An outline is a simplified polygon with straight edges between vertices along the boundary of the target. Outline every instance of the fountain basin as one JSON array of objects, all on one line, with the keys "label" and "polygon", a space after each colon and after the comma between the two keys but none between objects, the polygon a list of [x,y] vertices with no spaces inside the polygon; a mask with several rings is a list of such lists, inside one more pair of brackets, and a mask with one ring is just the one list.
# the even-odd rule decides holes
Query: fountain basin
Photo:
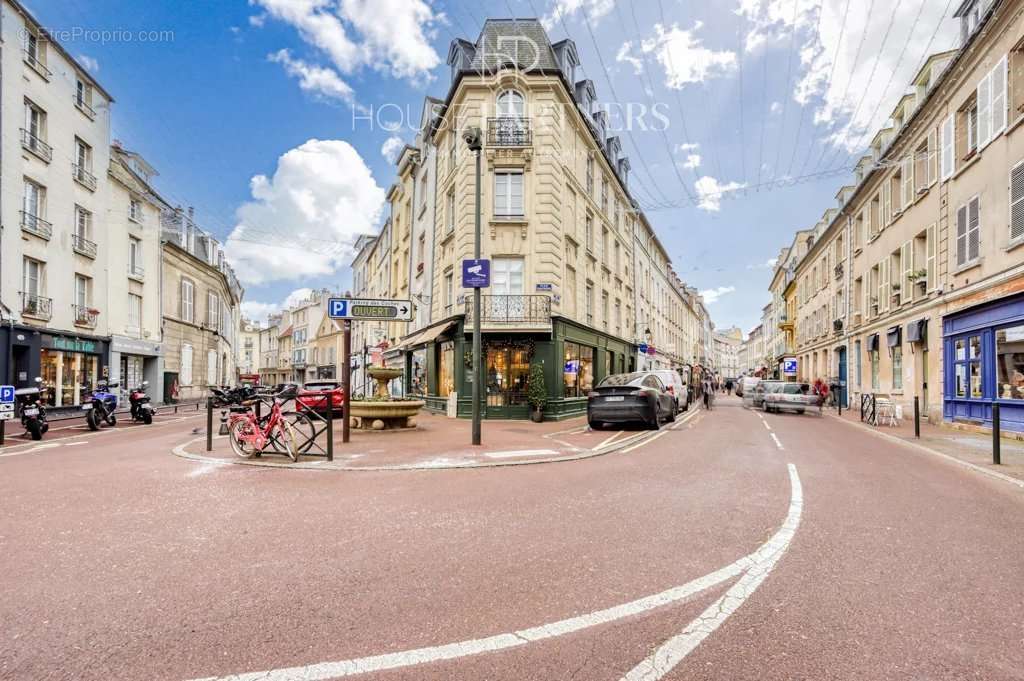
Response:
[{"label": "fountain basin", "polygon": [[420,409],[426,405],[424,400],[354,400],[350,404],[349,411],[353,421],[353,426],[363,430],[388,430],[412,428],[416,427],[415,418]]}]

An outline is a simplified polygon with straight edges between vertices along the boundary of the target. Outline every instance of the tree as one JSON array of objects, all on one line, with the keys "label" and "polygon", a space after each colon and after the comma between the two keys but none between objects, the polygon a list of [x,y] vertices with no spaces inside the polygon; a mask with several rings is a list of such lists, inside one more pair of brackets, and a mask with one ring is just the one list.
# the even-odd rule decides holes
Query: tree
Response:
[{"label": "tree", "polygon": [[542,364],[532,364],[529,372],[527,391],[527,401],[533,409],[543,410],[546,405],[548,398],[545,380],[544,370]]}]

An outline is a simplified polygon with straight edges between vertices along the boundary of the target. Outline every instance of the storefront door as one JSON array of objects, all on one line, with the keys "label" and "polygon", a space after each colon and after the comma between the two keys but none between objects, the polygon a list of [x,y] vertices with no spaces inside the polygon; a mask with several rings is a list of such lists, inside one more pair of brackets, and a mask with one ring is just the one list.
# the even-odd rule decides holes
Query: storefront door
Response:
[{"label": "storefront door", "polygon": [[487,349],[485,368],[486,372],[486,417],[491,418],[526,418],[528,414],[528,406],[526,401],[527,389],[527,379],[529,371],[529,352],[524,346],[493,346]]}]

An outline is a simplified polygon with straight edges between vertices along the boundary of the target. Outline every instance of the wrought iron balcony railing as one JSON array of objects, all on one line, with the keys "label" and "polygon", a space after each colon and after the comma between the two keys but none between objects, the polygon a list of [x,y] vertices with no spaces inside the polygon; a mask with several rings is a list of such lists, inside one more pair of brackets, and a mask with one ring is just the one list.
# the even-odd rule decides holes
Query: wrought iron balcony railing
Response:
[{"label": "wrought iron balcony railing", "polygon": [[49,80],[52,76],[52,72],[39,60],[38,56],[27,49],[23,49],[23,57],[24,61],[46,79]]},{"label": "wrought iron balcony railing", "polygon": [[97,254],[97,244],[89,240],[78,234],[72,234],[72,246],[74,251],[79,254],[90,258],[95,259]]},{"label": "wrought iron balcony railing", "polygon": [[20,129],[21,135],[21,143],[23,148],[48,163],[52,160],[52,147],[30,131],[25,128]]},{"label": "wrought iron balcony railing", "polygon": [[135,279],[139,280],[143,280],[145,276],[145,272],[143,267],[136,265],[128,264],[128,276]]},{"label": "wrought iron balcony railing", "polygon": [[91,328],[95,328],[98,320],[99,311],[88,306],[74,305],[74,325]]},{"label": "wrought iron balcony railing", "polygon": [[22,314],[28,316],[43,320],[49,320],[52,315],[52,299],[34,294],[22,293]]},{"label": "wrought iron balcony railing", "polygon": [[[481,299],[481,308],[482,324],[487,325],[549,325],[551,321],[551,298],[546,295],[483,295]],[[471,297],[467,297],[466,304],[466,324],[473,324],[473,302]]]},{"label": "wrought iron balcony railing", "polygon": [[532,138],[529,119],[524,117],[503,116],[488,118],[487,141],[488,146],[509,147],[524,147],[532,145]]},{"label": "wrought iron balcony railing", "polygon": [[73,98],[76,107],[91,120],[95,119],[96,112],[84,99],[75,94],[74,93]]},{"label": "wrought iron balcony railing", "polygon": [[52,233],[52,224],[41,218],[21,210],[21,227],[23,231],[33,234],[47,240],[51,239]]},{"label": "wrought iron balcony railing", "polygon": [[95,191],[97,184],[96,177],[82,165],[78,164],[72,164],[73,176],[76,182],[82,185],[91,191]]}]

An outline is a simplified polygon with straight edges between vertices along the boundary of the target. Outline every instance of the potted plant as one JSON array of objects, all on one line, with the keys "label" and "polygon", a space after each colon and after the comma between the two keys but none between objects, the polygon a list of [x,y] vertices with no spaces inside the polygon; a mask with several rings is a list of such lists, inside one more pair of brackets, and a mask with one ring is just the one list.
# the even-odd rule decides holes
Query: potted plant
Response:
[{"label": "potted plant", "polygon": [[927,287],[927,269],[921,269],[912,272],[908,275],[908,279],[921,287],[923,292]]},{"label": "potted plant", "polygon": [[528,378],[527,393],[527,401],[530,407],[530,416],[532,422],[539,423],[543,421],[543,410],[546,405],[548,399],[543,366],[539,364],[532,364]]}]

